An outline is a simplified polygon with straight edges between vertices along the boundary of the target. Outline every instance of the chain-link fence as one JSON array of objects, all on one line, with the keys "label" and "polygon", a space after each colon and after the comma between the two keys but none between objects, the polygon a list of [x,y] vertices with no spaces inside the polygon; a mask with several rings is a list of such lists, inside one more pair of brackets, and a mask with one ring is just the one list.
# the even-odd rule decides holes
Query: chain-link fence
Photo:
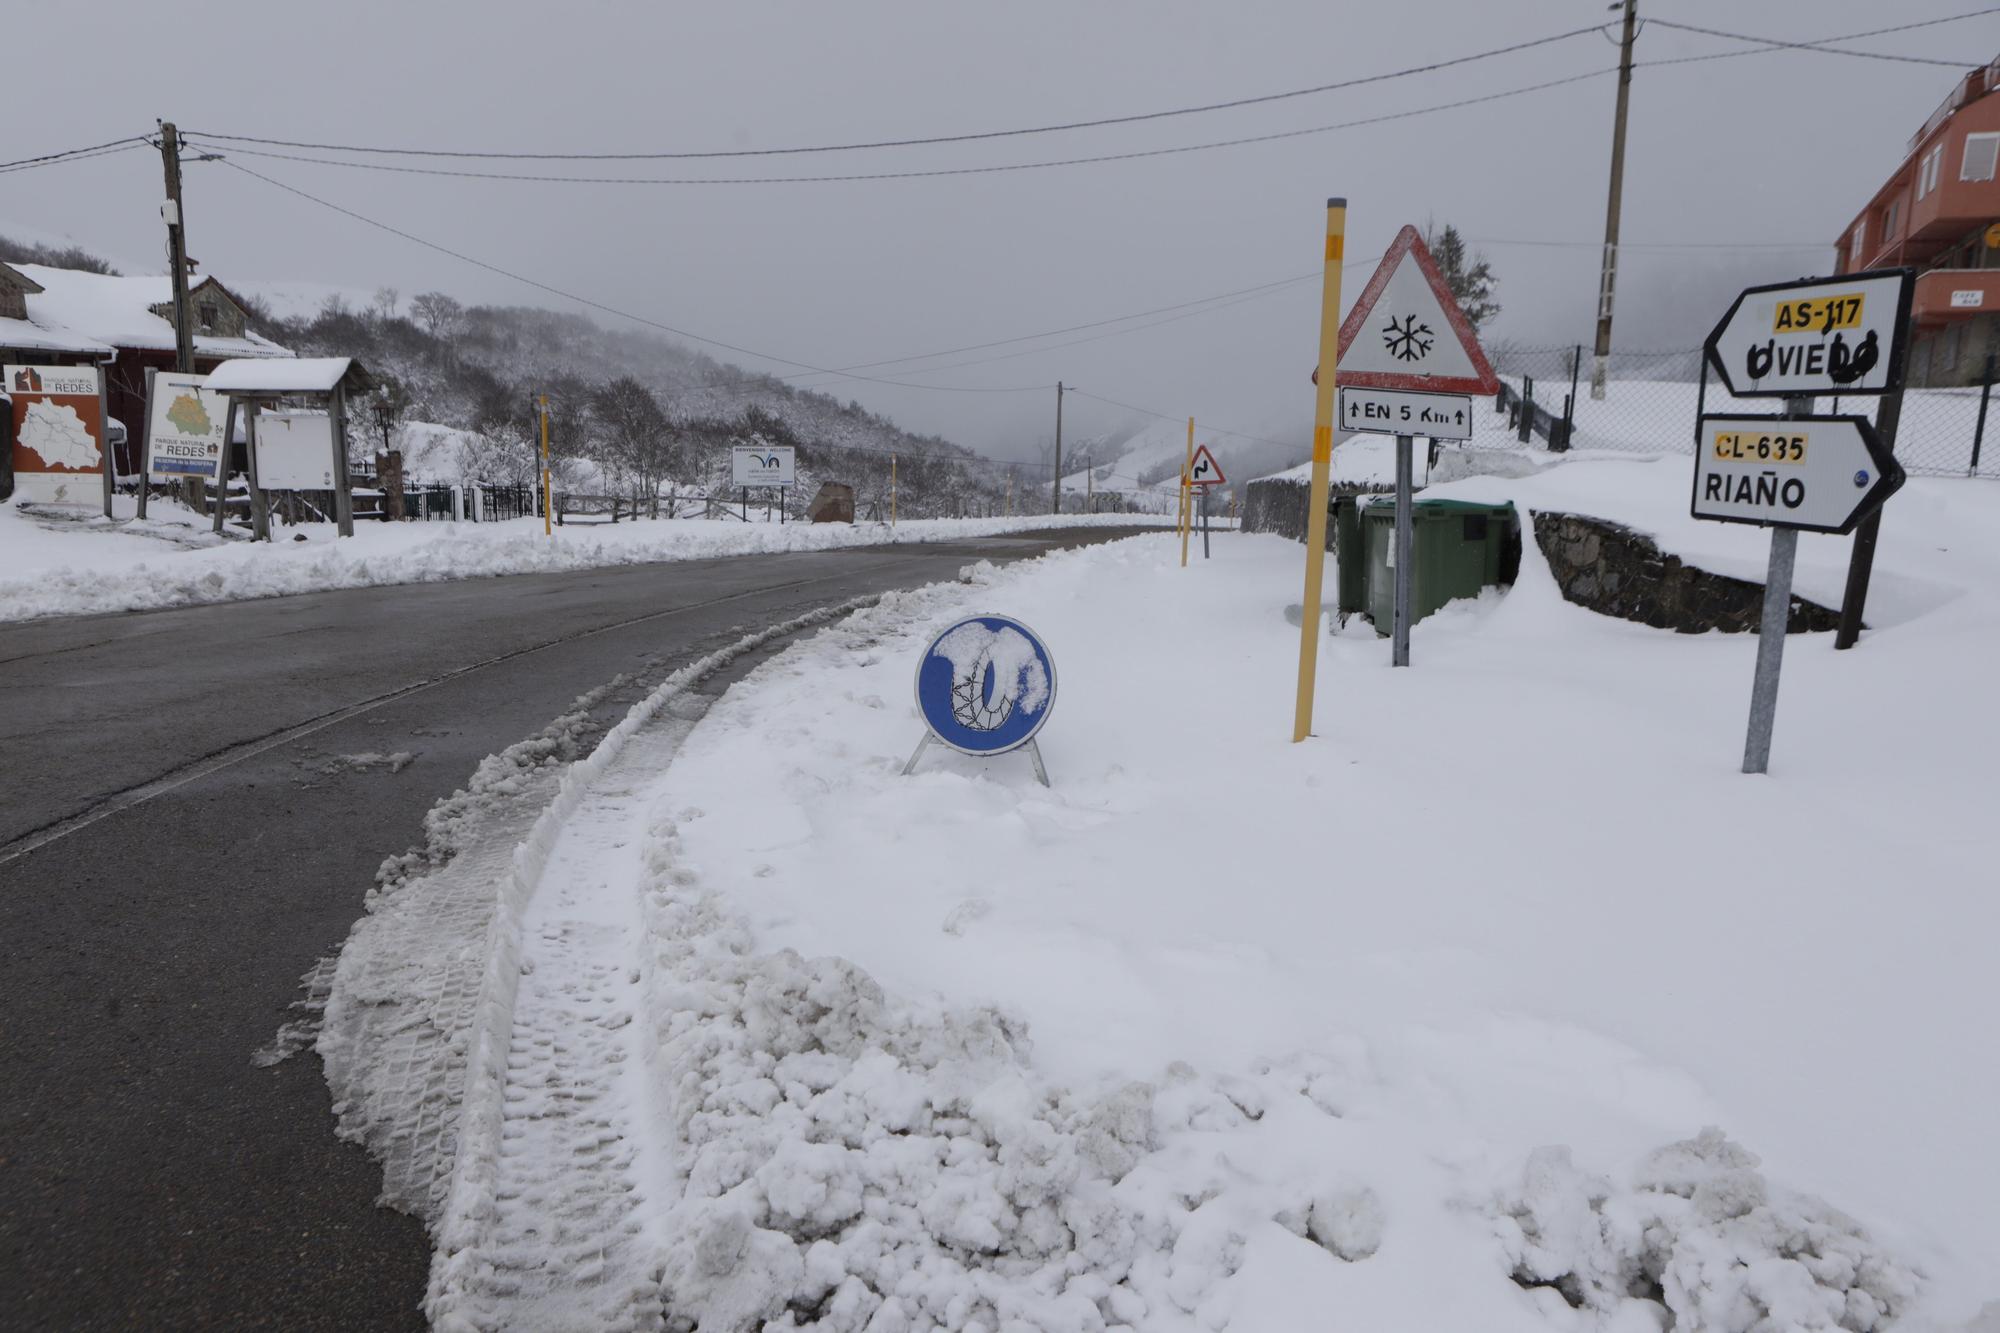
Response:
[{"label": "chain-link fence", "polygon": [[[1487,349],[1504,387],[1481,411],[1474,446],[1668,453],[1692,453],[1698,412],[1771,414],[1781,410],[1779,399],[1735,399],[1711,373],[1703,390],[1701,348],[1613,352],[1608,358],[1605,397],[1591,396],[1592,354],[1587,345],[1533,346],[1499,341]],[[1993,365],[1989,361],[1984,383],[1963,389],[1906,389],[1895,441],[1895,453],[1912,475],[2000,478],[2000,439],[2000,403],[1993,403]],[[1875,417],[1882,399],[1821,396],[1815,409]]]}]

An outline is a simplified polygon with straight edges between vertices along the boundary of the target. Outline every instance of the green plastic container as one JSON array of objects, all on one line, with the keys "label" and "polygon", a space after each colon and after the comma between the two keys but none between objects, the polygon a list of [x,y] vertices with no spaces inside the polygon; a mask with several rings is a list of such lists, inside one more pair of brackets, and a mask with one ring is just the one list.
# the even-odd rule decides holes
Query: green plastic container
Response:
[{"label": "green plastic container", "polygon": [[[1477,597],[1483,588],[1511,584],[1518,568],[1518,521],[1512,503],[1496,505],[1450,500],[1416,501],[1412,507],[1412,624],[1420,621],[1452,600]],[[1394,503],[1378,499],[1359,512],[1363,539],[1358,545],[1364,558],[1362,604],[1382,636],[1392,633],[1394,602]]]}]

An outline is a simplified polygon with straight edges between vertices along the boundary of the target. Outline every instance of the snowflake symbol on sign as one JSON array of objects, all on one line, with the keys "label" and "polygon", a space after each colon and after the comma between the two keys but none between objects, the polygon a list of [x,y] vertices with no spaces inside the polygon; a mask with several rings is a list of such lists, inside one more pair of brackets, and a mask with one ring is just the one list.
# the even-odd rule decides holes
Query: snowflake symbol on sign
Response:
[{"label": "snowflake symbol on sign", "polygon": [[1385,346],[1392,356],[1405,361],[1416,361],[1425,357],[1433,345],[1434,336],[1429,324],[1418,324],[1416,315],[1412,314],[1399,321],[1392,317],[1382,330]]}]

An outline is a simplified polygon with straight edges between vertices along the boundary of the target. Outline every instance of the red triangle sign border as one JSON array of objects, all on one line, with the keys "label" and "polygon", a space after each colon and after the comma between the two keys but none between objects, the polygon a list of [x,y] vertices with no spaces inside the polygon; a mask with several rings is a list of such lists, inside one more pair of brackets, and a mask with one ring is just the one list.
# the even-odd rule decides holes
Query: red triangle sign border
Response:
[{"label": "red triangle sign border", "polygon": [[[1207,485],[1226,484],[1226,477],[1218,462],[1210,452],[1207,444],[1198,446],[1189,464],[1189,485]],[[1211,479],[1203,480],[1194,480],[1199,471],[1199,465],[1205,461],[1213,474]]]},{"label": "red triangle sign border", "polygon": [[[1461,307],[1451,294],[1436,263],[1415,226],[1405,224],[1341,324],[1336,365],[1336,385],[1360,388],[1470,394],[1494,394],[1499,388],[1498,379]],[[1338,364],[1367,322],[1390,279],[1405,257],[1412,254],[1434,293],[1454,333],[1476,372],[1475,376],[1444,376],[1374,371],[1343,372]]]}]

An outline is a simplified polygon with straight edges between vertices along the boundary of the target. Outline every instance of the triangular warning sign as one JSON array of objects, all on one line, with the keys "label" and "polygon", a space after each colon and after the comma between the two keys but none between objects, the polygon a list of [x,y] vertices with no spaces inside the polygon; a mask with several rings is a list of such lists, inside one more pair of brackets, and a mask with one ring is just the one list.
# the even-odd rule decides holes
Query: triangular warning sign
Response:
[{"label": "triangular warning sign", "polygon": [[1336,382],[1343,386],[1396,390],[1489,394],[1498,391],[1498,379],[1416,227],[1405,225],[1341,325]]},{"label": "triangular warning sign", "polygon": [[1201,445],[1195,451],[1189,469],[1189,483],[1196,486],[1226,484],[1226,477],[1206,445]]}]

